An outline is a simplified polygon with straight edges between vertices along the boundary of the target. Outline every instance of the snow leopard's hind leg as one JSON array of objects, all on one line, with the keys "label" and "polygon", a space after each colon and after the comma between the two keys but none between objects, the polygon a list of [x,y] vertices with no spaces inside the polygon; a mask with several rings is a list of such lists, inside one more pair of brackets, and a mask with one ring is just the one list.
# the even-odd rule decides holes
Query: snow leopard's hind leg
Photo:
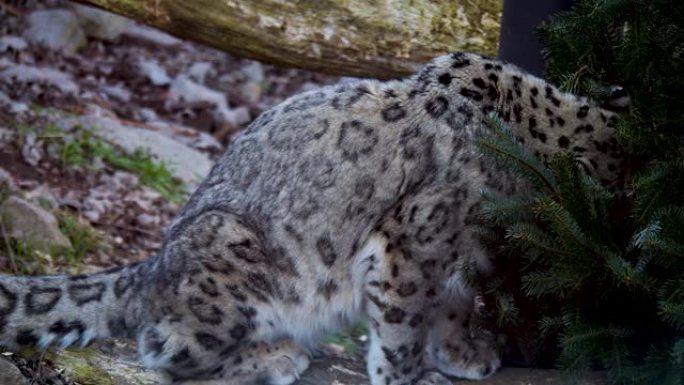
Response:
[{"label": "snow leopard's hind leg", "polygon": [[144,365],[161,372],[168,382],[175,384],[192,383],[289,385],[308,367],[308,355],[290,341],[283,341],[267,344],[259,341],[257,336],[267,324],[259,317],[270,310],[280,293],[277,278],[286,275],[281,266],[274,266],[274,258],[267,257],[257,232],[243,219],[220,209],[212,208],[186,219],[174,227],[155,266],[156,276],[151,277],[149,290],[155,294],[146,304],[146,316],[138,334],[138,345]]}]

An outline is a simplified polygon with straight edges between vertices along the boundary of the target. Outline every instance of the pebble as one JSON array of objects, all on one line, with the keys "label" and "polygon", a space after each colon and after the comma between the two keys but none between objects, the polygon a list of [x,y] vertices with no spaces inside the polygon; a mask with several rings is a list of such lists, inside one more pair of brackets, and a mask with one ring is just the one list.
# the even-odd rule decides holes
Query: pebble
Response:
[{"label": "pebble", "polygon": [[153,60],[146,60],[139,62],[138,66],[143,75],[148,78],[153,85],[158,86],[163,86],[167,85],[171,83],[171,79],[167,73],[165,68],[159,65],[157,61]]},{"label": "pebble", "polygon": [[182,40],[156,29],[134,23],[125,33],[126,35],[146,42],[165,47],[173,47],[181,44]]},{"label": "pebble", "polygon": [[240,70],[248,79],[254,82],[259,83],[263,82],[265,79],[265,75],[263,66],[260,62],[253,61],[248,64],[241,67]]},{"label": "pebble", "polygon": [[157,114],[153,109],[149,108],[141,108],[139,111],[140,116],[143,121],[150,122],[155,121],[159,119]]},{"label": "pebble", "polygon": [[54,86],[64,93],[75,94],[79,91],[79,86],[73,80],[72,75],[47,67],[36,67],[20,64],[4,69],[0,74],[0,80],[7,82],[30,83],[41,83]]},{"label": "pebble", "polygon": [[106,86],[102,87],[102,91],[109,96],[123,102],[129,102],[131,98],[131,91],[124,86],[120,83],[112,86]]},{"label": "pebble", "polygon": [[28,379],[24,377],[19,369],[13,364],[8,360],[0,357],[0,384],[5,385],[23,385],[28,383]]},{"label": "pebble", "polygon": [[145,227],[152,227],[159,224],[160,220],[159,216],[155,216],[145,213],[141,213],[136,217],[136,221],[140,226]]},{"label": "pebble", "polygon": [[241,94],[244,100],[248,103],[253,105],[257,104],[261,97],[262,89],[260,84],[252,81],[244,83],[241,87]]},{"label": "pebble", "polygon": [[209,75],[214,75],[215,71],[212,64],[208,62],[196,62],[190,66],[190,67],[187,71],[188,76],[195,80],[199,83],[204,84],[205,82],[205,78]]},{"label": "pebble", "polygon": [[78,4],[74,4],[73,7],[76,14],[80,25],[87,35],[102,40],[113,41],[119,38],[122,34],[128,30],[133,23],[133,21],[127,18],[92,7]]},{"label": "pebble", "polygon": [[33,44],[39,45],[54,51],[58,51],[65,54],[73,55],[86,44],[86,37],[80,26],[77,18],[74,13],[68,10],[60,9],[54,9],[50,10],[39,10],[30,13],[26,19],[28,27],[24,32],[24,38]]},{"label": "pebble", "polygon": [[10,51],[14,51],[16,52],[25,50],[29,44],[22,37],[8,35],[0,37],[0,53]]}]

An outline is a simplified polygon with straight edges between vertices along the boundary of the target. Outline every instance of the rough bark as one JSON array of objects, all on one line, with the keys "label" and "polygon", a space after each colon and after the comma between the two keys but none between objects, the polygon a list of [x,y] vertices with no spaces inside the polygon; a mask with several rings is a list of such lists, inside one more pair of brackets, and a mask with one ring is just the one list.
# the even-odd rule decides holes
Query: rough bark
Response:
[{"label": "rough bark", "polygon": [[464,50],[495,55],[499,34],[499,22],[502,8],[501,0],[224,0],[78,0],[149,24],[180,37],[206,44],[231,53],[279,65],[292,66],[328,73],[363,77],[390,78],[412,73],[418,66],[433,57],[446,52]]}]

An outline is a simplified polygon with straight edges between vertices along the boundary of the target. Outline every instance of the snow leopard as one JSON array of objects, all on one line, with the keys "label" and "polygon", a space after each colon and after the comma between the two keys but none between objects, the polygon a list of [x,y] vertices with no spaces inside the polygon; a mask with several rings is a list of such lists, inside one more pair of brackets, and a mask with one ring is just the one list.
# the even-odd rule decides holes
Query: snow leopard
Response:
[{"label": "snow leopard", "polygon": [[491,131],[484,119],[495,113],[508,125],[515,139],[544,162],[558,152],[571,152],[589,175],[606,183],[618,183],[626,156],[616,137],[616,114],[590,100],[567,93],[515,66],[472,53],[459,52],[435,58],[409,78],[388,81],[362,80],[324,87],[295,95],[260,115],[229,147],[168,228],[161,249],[149,260],[89,275],[24,277],[0,275],[0,345],[15,348],[34,344],[38,348],[84,346],[99,338],[120,337],[135,339],[143,365],[159,371],[170,384],[293,384],[309,365],[309,355],[320,337],[364,318],[369,326],[367,369],[371,385],[447,385],[451,376],[480,380],[493,374],[500,366],[500,357],[492,341],[466,331],[475,293],[464,276],[463,267],[471,262],[482,272],[492,269],[490,257],[478,239],[477,220],[481,189],[508,196],[525,190],[525,185],[479,152],[475,142]]}]

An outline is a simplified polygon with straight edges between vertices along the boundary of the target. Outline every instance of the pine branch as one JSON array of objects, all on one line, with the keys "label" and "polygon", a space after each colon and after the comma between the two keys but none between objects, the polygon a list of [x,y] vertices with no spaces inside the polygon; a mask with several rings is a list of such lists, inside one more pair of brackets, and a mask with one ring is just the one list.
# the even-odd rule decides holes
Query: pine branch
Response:
[{"label": "pine branch", "polygon": [[684,278],[680,278],[664,283],[658,293],[658,306],[660,315],[664,321],[681,331],[684,330]]},{"label": "pine branch", "polygon": [[530,154],[512,138],[510,131],[500,119],[495,115],[490,115],[486,121],[492,131],[492,135],[478,139],[476,142],[477,147],[482,153],[490,156],[497,161],[500,167],[511,170],[530,182],[535,188],[549,194],[555,194],[556,187],[556,183],[553,177],[545,168],[537,158]]},{"label": "pine branch", "polygon": [[557,248],[555,240],[548,236],[537,227],[526,223],[517,223],[509,228],[506,232],[506,238],[511,241],[512,245],[518,249],[527,252],[526,255],[531,261],[548,261],[552,259],[560,257],[579,258],[579,255],[568,249]]},{"label": "pine branch", "polygon": [[548,198],[544,197],[537,200],[535,207],[535,211],[543,218],[548,221],[554,232],[559,235],[558,239],[570,250],[574,250],[578,249],[596,257],[600,256],[600,252],[596,250],[570,213],[562,206],[558,203]]},{"label": "pine branch", "polygon": [[518,197],[512,197],[498,196],[492,193],[488,190],[482,190],[482,196],[481,213],[487,222],[499,226],[509,225],[521,221],[527,222],[533,219],[531,208],[534,202],[534,194]]}]

